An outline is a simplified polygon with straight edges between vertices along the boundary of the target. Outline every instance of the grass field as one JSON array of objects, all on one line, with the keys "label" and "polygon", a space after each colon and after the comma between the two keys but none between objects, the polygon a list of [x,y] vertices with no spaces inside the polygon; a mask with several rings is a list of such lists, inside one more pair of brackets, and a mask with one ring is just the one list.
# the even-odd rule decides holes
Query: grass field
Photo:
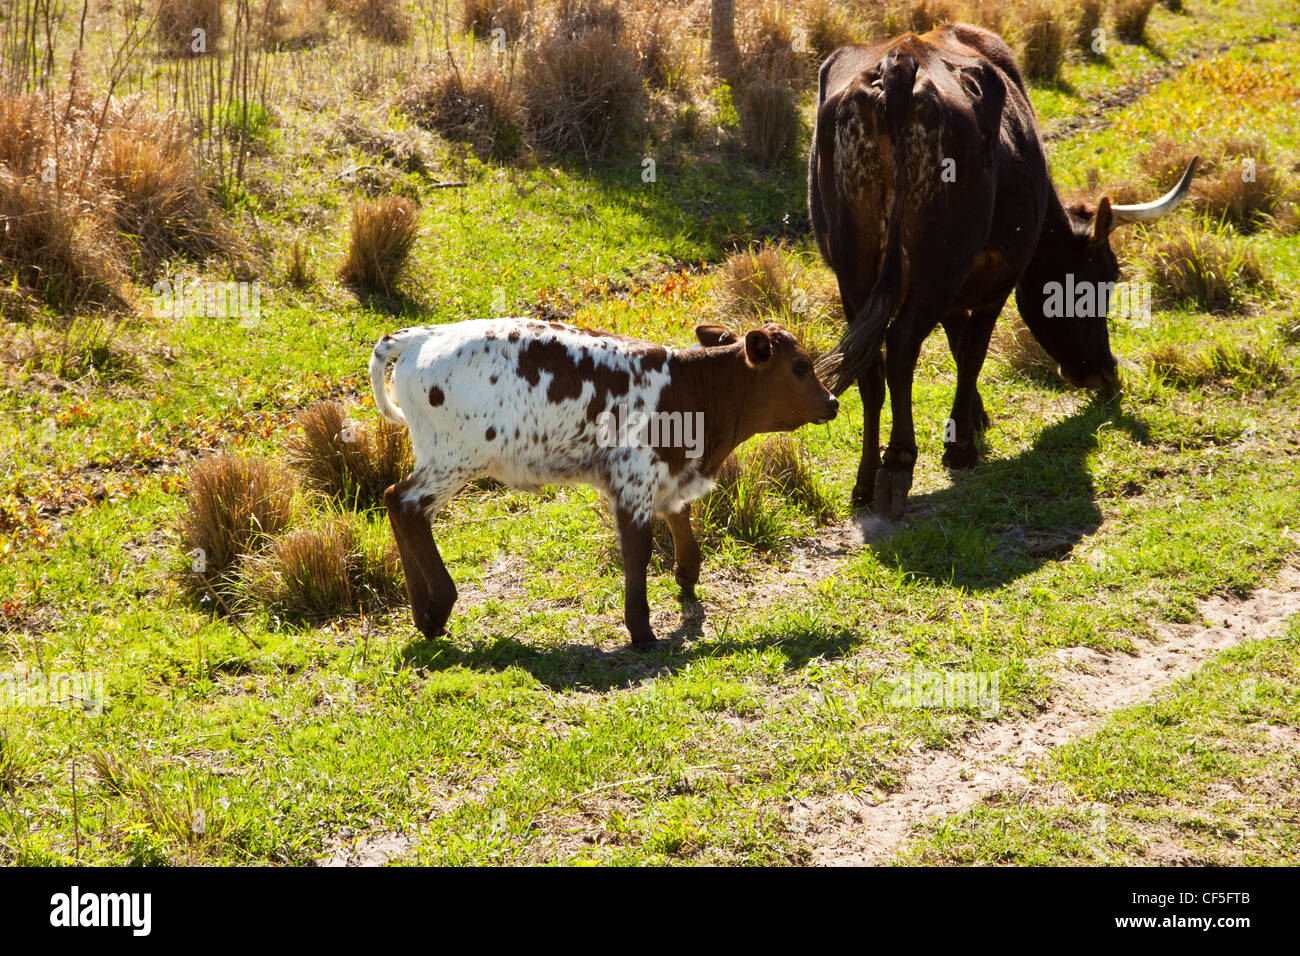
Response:
[{"label": "grass field", "polygon": [[[862,406],[852,391],[836,421],[794,433],[825,508],[750,484],[751,513],[721,508],[703,521],[702,606],[680,604],[667,555],[652,563],[650,603],[663,650],[631,654],[622,622],[622,576],[612,523],[591,490],[468,488],[436,522],[434,534],[462,594],[444,639],[423,640],[400,600],[366,599],[364,609],[307,614],[230,590],[231,610],[186,587],[185,497],[193,463],[216,452],[285,460],[301,409],[332,397],[364,424],[377,419],[364,370],[375,339],[402,326],[502,314],[544,315],[685,347],[698,322],[746,323],[727,280],[727,257],[754,242],[778,243],[792,276],[775,313],[820,348],[836,341],[842,322],[832,280],[808,234],[803,165],[816,87],[799,86],[797,147],[772,167],[745,159],[730,97],[709,83],[653,101],[640,140],[595,161],[533,147],[502,163],[417,126],[396,95],[444,43],[442,16],[415,16],[405,44],[364,39],[336,7],[323,44],[266,54],[268,113],[242,175],[221,179],[219,214],[248,250],[248,264],[170,254],[154,272],[132,264],[129,305],[52,304],[0,257],[0,672],[102,672],[103,714],[18,705],[0,709],[0,860],[12,864],[300,864],[351,857],[402,863],[797,864],[812,862],[824,835],[854,827],[841,806],[874,807],[902,787],[918,754],[957,751],[981,725],[1030,720],[1060,697],[1070,648],[1127,658],[1174,626],[1199,625],[1205,598],[1246,598],[1300,558],[1300,235],[1294,228],[1300,148],[1300,13],[1289,0],[1188,1],[1178,13],[1156,5],[1141,44],[1112,39],[1102,59],[1071,53],[1056,77],[1033,86],[1062,194],[1130,188],[1151,199],[1170,185],[1156,170],[1163,140],[1200,150],[1231,172],[1242,140],[1276,172],[1292,216],[1242,224],[1190,203],[1171,221],[1115,236],[1128,277],[1151,276],[1160,299],[1149,324],[1112,320],[1112,346],[1126,361],[1123,395],[1110,400],[1070,389],[1016,338],[1009,304],[979,385],[993,421],[982,467],[952,475],[938,465],[955,376],[942,335],[926,343],[913,392],[920,457],[905,522],[864,534],[847,503],[861,442]],[[955,816],[918,825],[892,860],[907,863],[1294,863],[1300,855],[1300,622],[1212,656],[1200,669],[1031,764],[1028,791],[996,793]],[[358,293],[336,279],[354,201],[385,193],[417,201],[420,231],[401,282],[387,293]],[[258,320],[156,314],[158,276],[229,281],[252,274],[262,285]],[[997,676],[997,707],[900,706],[896,681],[914,673]],[[380,550],[391,537],[383,510],[297,490],[290,528],[343,516]],[[1179,294],[1160,258],[1180,236],[1197,238],[1216,299]],[[143,50],[133,82],[149,97],[181,68]],[[87,36],[92,85],[108,76],[112,30]],[[373,145],[387,135],[417,152],[420,172]],[[493,54],[453,28],[450,40],[467,60]],[[295,241],[305,280],[288,270]]]}]

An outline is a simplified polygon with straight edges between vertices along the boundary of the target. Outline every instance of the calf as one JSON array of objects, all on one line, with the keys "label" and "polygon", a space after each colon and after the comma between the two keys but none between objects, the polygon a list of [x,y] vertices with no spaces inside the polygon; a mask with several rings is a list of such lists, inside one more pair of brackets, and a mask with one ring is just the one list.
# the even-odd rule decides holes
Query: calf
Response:
[{"label": "calf", "polygon": [[[551,322],[499,318],[406,329],[380,339],[368,364],[376,405],[387,420],[409,426],[416,464],[412,475],[386,489],[385,500],[405,572],[415,624],[427,637],[441,635],[458,594],[432,538],[430,520],[473,478],[487,475],[515,488],[536,489],[547,484],[589,483],[602,493],[615,515],[625,573],[625,622],[636,650],[654,645],[646,593],[652,516],[664,516],[673,536],[677,582],[689,598],[698,579],[700,554],[689,520],[689,503],[708,491],[720,466],[738,445],[753,435],[831,421],[839,404],[818,379],[809,356],[789,332],[775,323],[747,332],[743,340],[715,325],[695,329],[702,347],[678,351],[652,343]],[[390,399],[384,370],[393,361],[392,391],[400,410]]]}]

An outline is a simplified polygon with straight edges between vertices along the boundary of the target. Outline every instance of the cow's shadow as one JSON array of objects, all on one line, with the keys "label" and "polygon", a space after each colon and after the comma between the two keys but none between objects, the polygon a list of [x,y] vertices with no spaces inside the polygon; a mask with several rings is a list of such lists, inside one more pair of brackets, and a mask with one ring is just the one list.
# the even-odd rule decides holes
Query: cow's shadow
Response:
[{"label": "cow's shadow", "polygon": [[1148,426],[1123,410],[1121,397],[1095,397],[1073,414],[1045,428],[1030,448],[1013,457],[991,460],[968,472],[953,472],[950,486],[909,498],[907,518],[894,528],[882,528],[863,517],[868,544],[884,564],[933,581],[973,590],[995,589],[1070,553],[1081,540],[1099,527],[1102,519],[1087,461],[1098,446],[1098,436],[1104,428],[1118,428],[1139,442],[1149,442]]}]

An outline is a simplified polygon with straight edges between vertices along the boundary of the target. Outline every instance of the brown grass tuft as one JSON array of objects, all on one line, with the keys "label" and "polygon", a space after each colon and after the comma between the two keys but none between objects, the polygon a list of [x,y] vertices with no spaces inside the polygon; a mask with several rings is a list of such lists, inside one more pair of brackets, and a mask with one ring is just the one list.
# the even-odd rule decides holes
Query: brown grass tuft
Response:
[{"label": "brown grass tuft", "polygon": [[386,43],[397,45],[405,44],[411,39],[412,27],[410,17],[400,0],[336,0],[336,8],[360,35]]},{"label": "brown grass tuft", "polygon": [[531,0],[464,0],[462,11],[462,27],[480,41],[489,39],[494,28],[505,29],[507,42],[514,42],[522,38],[533,5]]},{"label": "brown grass tuft", "polygon": [[1028,78],[1042,82],[1050,82],[1057,79],[1064,60],[1066,45],[1066,29],[1057,8],[1046,0],[1036,0],[1025,7],[1024,42],[1021,60],[1023,69]]},{"label": "brown grass tuft", "polygon": [[1115,30],[1121,40],[1134,44],[1144,42],[1147,23],[1155,4],[1155,0],[1115,0],[1113,10]]},{"label": "brown grass tuft", "polygon": [[[206,52],[215,52],[224,30],[222,11],[223,5],[222,0],[159,0],[155,30],[161,52],[167,55],[179,57],[201,56]],[[194,34],[194,30],[203,30],[201,45]],[[203,49],[194,49],[198,43]]]},{"label": "brown grass tuft", "polygon": [[1104,9],[1104,0],[1079,0],[1075,7],[1075,15],[1073,37],[1075,46],[1087,56],[1096,56],[1093,45],[1097,37],[1095,31],[1101,28]]},{"label": "brown grass tuft", "polygon": [[198,550],[200,559],[189,580],[201,594],[204,582],[210,585],[222,581],[241,555],[258,549],[271,537],[287,528],[291,517],[295,486],[291,475],[280,466],[268,460],[219,455],[200,460],[189,471],[185,510],[181,526],[182,546],[187,553]]},{"label": "brown grass tuft", "polygon": [[333,515],[311,527],[295,530],[277,538],[262,552],[244,560],[240,575],[241,603],[258,605],[292,618],[316,620],[401,601],[404,593],[403,576],[394,544],[375,535],[369,535],[355,516]]},{"label": "brown grass tuft", "polygon": [[383,491],[412,471],[414,466],[408,431],[381,418],[367,424],[349,420],[345,406],[333,400],[311,405],[297,416],[296,429],[288,443],[287,460],[302,476],[305,484],[343,504],[355,507],[375,507],[383,505]]},{"label": "brown grass tuft", "polygon": [[788,84],[760,79],[750,82],[743,88],[737,104],[744,148],[753,161],[764,167],[774,167],[792,158],[798,135],[800,120],[794,91]]},{"label": "brown grass tuft", "polygon": [[1240,311],[1245,307],[1250,291],[1268,287],[1268,280],[1258,259],[1250,249],[1239,241],[1227,239],[1214,234],[1182,227],[1178,232],[1158,238],[1146,254],[1149,272],[1161,297],[1167,301],[1189,303],[1207,311]]},{"label": "brown grass tuft", "polygon": [[344,282],[368,291],[389,294],[394,291],[408,264],[410,253],[419,232],[418,208],[413,201],[405,197],[388,196],[372,201],[366,201],[353,205],[349,248],[345,259],[338,271],[339,278]]},{"label": "brown grass tuft", "polygon": [[809,47],[814,57],[820,62],[841,47],[855,42],[859,39],[857,31],[849,21],[837,11],[831,0],[814,0],[805,9],[805,25]]},{"label": "brown grass tuft", "polygon": [[460,67],[446,65],[430,69],[417,76],[399,97],[400,105],[422,126],[434,130],[450,140],[467,143],[480,156],[504,162],[517,156],[523,145],[524,112],[521,96],[508,74],[496,68],[487,57]]},{"label": "brown grass tuft", "polygon": [[996,327],[990,344],[989,353],[1004,362],[1013,372],[1035,381],[1059,381],[1056,362],[1046,351],[1019,317],[1011,321],[1000,321]]},{"label": "brown grass tuft", "polygon": [[630,143],[637,131],[645,109],[644,88],[634,53],[620,43],[621,17],[612,3],[564,3],[545,35],[529,46],[524,55],[523,94],[529,128],[537,145],[556,152],[582,155],[589,160],[602,158]]},{"label": "brown grass tuft", "polygon": [[734,324],[743,326],[775,320],[784,325],[799,339],[815,361],[832,347],[841,329],[839,325],[842,321],[835,289],[796,258],[777,246],[765,245],[756,249],[747,249],[731,255],[723,264],[718,307],[722,317]]},{"label": "brown grass tuft", "polygon": [[267,0],[264,16],[259,23],[262,44],[266,48],[279,51],[306,50],[329,40],[329,0]]}]

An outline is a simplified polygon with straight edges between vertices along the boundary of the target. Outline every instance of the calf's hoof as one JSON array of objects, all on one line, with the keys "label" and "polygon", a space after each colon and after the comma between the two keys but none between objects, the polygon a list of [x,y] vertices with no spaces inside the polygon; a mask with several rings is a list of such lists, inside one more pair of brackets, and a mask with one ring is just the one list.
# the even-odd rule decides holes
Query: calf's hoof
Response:
[{"label": "calf's hoof", "polygon": [[910,470],[896,470],[883,467],[876,472],[872,509],[874,513],[891,521],[900,521],[904,513],[907,495],[912,482],[912,474]]},{"label": "calf's hoof", "polygon": [[942,466],[949,469],[960,470],[973,468],[983,463],[984,459],[975,444],[963,445],[949,442],[945,447],[941,462]]}]

